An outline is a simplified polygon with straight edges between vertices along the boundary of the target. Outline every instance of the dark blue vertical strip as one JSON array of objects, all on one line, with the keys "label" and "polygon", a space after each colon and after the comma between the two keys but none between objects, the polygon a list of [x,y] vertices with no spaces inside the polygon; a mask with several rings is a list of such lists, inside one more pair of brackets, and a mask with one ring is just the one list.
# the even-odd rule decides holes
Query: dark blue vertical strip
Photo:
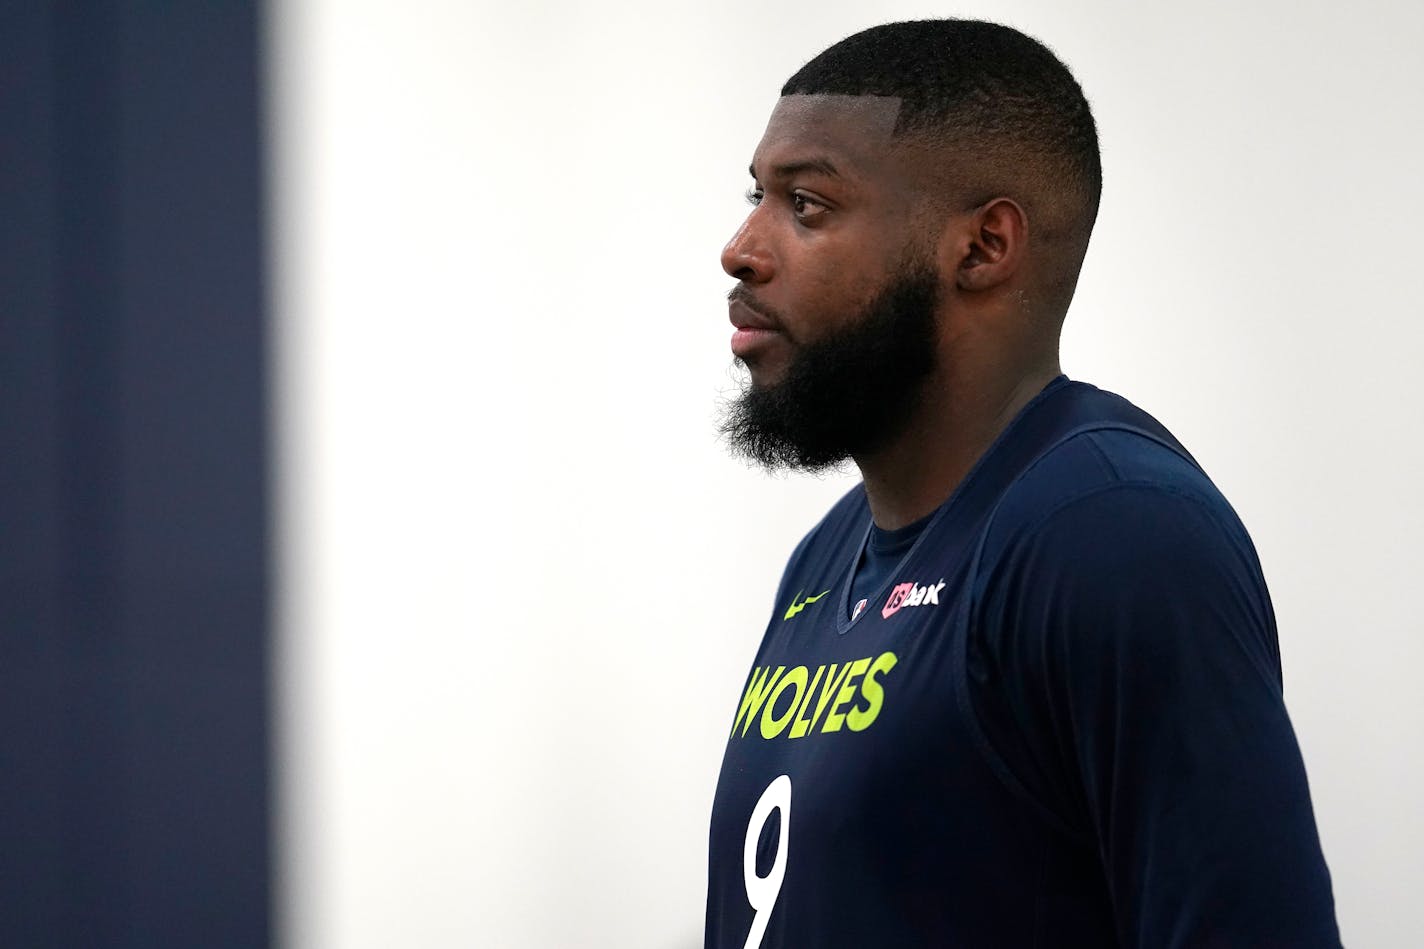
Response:
[{"label": "dark blue vertical strip", "polygon": [[264,353],[256,10],[253,3],[111,2],[10,4],[0,34],[0,782],[0,946],[262,946],[270,942]]},{"label": "dark blue vertical strip", "polygon": [[54,799],[66,782],[67,734],[64,726],[69,688],[60,595],[63,498],[59,477],[63,438],[54,250],[58,229],[52,149],[55,138],[52,26],[47,5],[32,2],[7,11],[0,37],[0,598],[0,789],[0,944],[21,946],[60,943],[73,934],[58,896],[65,890],[64,804]]},{"label": "dark blue vertical strip", "polygon": [[265,943],[268,867],[265,630],[264,359],[255,12],[252,3],[128,2],[121,28],[123,117],[120,146],[124,332],[118,361],[125,492],[121,511],[124,617],[130,636],[123,717],[130,827],[140,842],[129,849],[125,878],[140,882],[128,899],[139,944],[147,946],[256,946]]},{"label": "dark blue vertical strip", "polygon": [[[54,120],[50,154],[55,188],[54,307],[60,448],[56,476],[60,496],[57,647],[63,663],[51,671],[62,676],[57,743],[63,757],[53,800],[61,815],[56,841],[61,868],[59,891],[44,902],[50,912],[49,925],[75,944],[117,945],[124,941],[124,914],[119,888],[126,840],[120,764],[123,753],[118,709],[123,687],[120,663],[125,645],[120,613],[118,530],[121,480],[118,428],[117,350],[123,317],[120,307],[117,125],[119,121],[117,11],[112,3],[55,4],[51,70],[54,92]],[[63,894],[83,895],[71,903]]]}]

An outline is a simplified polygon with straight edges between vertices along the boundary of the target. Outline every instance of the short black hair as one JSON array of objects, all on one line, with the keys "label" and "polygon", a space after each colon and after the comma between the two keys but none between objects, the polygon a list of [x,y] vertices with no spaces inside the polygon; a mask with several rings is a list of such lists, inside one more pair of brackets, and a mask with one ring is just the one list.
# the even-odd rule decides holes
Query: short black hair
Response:
[{"label": "short black hair", "polygon": [[935,137],[971,154],[977,150],[992,162],[1021,165],[1023,174],[1052,189],[1070,220],[1061,222],[1086,237],[1096,217],[1103,182],[1096,125],[1082,89],[1066,66],[1045,45],[1008,26],[976,20],[938,19],[891,23],[870,28],[839,41],[806,64],[785,83],[780,95],[864,95],[897,97],[902,100],[895,130],[897,136],[917,134]]}]

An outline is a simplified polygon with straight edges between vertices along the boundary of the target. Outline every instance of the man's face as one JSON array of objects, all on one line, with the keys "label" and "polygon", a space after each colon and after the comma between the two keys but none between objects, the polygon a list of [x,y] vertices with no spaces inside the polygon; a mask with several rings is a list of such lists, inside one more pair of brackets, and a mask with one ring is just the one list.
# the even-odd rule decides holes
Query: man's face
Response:
[{"label": "man's face", "polygon": [[729,409],[722,428],[734,450],[769,467],[823,468],[873,450],[900,433],[935,365],[937,277],[932,255],[913,235],[914,194],[909,177],[896,161],[892,135],[899,100],[884,97],[790,96],[780,99],[752,161],[754,209],[722,253],[723,268],[740,282],[729,295],[733,353],[751,372],[750,386]]}]

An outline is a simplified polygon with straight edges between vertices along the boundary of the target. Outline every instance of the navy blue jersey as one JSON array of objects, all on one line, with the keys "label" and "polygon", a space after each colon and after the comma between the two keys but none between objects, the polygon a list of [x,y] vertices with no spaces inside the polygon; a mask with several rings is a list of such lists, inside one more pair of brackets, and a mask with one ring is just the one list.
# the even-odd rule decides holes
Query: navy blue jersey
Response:
[{"label": "navy blue jersey", "polygon": [[1253,546],[1232,509],[1177,441],[1155,420],[1119,397],[1060,377],[1023,410],[940,509],[877,589],[850,599],[871,520],[862,488],[849,492],[797,547],[788,564],[755,663],[735,708],[711,819],[706,936],[707,949],[875,947],[1337,947],[1339,939],[1300,754],[1284,707],[1274,616]]}]

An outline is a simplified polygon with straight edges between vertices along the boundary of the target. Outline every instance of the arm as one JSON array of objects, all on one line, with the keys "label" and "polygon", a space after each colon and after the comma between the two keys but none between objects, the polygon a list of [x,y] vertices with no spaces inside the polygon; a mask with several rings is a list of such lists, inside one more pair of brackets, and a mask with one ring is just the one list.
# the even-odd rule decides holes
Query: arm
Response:
[{"label": "arm", "polygon": [[1061,506],[1010,543],[989,572],[971,662],[978,670],[975,701],[991,743],[1029,792],[1096,847],[1106,874],[1122,943],[1134,947],[1339,947],[1328,873],[1320,849],[1301,755],[1283,703],[1273,615],[1250,541],[1228,508],[1157,486],[1118,483]]}]

